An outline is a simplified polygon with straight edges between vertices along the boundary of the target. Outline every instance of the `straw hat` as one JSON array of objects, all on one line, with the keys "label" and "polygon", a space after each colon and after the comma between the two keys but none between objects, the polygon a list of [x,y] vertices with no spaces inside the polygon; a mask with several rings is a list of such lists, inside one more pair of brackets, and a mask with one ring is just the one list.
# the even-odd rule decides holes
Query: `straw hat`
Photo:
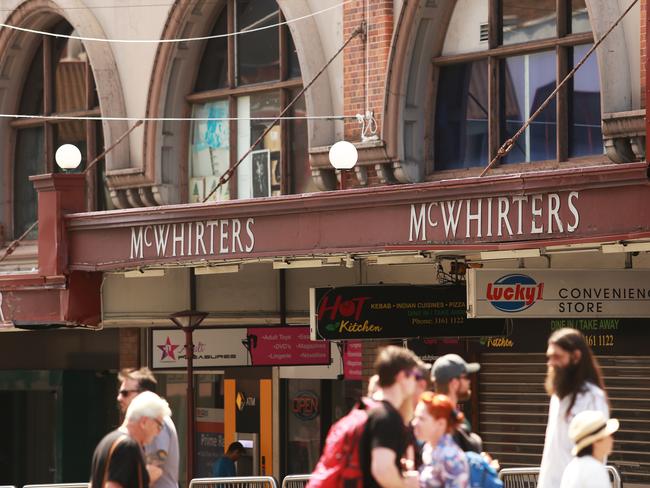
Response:
[{"label": "straw hat", "polygon": [[581,450],[599,440],[611,435],[619,429],[619,422],[616,418],[607,420],[602,412],[589,410],[578,413],[570,423],[568,432],[571,439],[576,445],[572,450],[572,455],[576,456]]}]

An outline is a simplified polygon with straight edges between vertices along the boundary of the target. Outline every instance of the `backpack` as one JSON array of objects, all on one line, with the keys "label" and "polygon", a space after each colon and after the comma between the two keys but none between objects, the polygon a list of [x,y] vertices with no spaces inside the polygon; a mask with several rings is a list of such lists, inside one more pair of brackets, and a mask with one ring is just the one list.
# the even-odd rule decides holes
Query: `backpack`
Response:
[{"label": "backpack", "polygon": [[368,417],[368,411],[379,405],[379,402],[363,397],[352,409],[348,414],[333,424],[328,433],[322,454],[311,476],[306,488],[363,488],[363,474],[359,457],[359,447]]},{"label": "backpack", "polygon": [[469,466],[469,472],[470,474],[468,488],[503,488],[504,486],[503,482],[498,477],[498,473],[488,462],[482,455],[472,451],[466,451],[465,453]]}]

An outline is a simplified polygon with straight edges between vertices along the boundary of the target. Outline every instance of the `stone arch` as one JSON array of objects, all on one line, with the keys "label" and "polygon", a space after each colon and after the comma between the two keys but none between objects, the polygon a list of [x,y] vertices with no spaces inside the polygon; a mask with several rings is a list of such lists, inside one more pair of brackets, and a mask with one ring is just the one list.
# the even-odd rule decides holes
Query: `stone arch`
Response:
[{"label": "stone arch", "polygon": [[[0,112],[5,113],[16,113],[25,78],[36,48],[35,35],[5,28],[0,33]],[[11,12],[5,22],[10,24],[37,30],[47,30],[60,19],[65,19],[77,32],[79,36],[105,38],[103,30],[90,10],[84,7],[82,2],[69,3],[64,10],[51,0],[28,0]],[[122,117],[126,113],[123,94],[110,44],[102,42],[84,42],[84,47],[88,55],[96,84],[101,112],[114,117]],[[121,144],[106,155],[106,171],[128,168],[130,160],[128,144]],[[107,147],[117,140],[129,127],[125,121],[103,121],[104,142]],[[5,118],[0,124],[0,142],[6,147],[9,142],[8,124]]]},{"label": "stone arch", "polygon": [[[157,50],[148,97],[147,117],[189,114],[185,96],[193,90],[197,69],[205,43],[195,42],[180,46],[175,43],[161,44]],[[145,124],[144,160],[147,179],[154,185],[152,192],[157,204],[177,203],[181,199],[177,182],[182,180],[180,161],[185,161],[186,155],[179,152],[187,145],[183,143],[189,132],[188,124],[172,126],[152,121]],[[226,0],[214,2],[195,1],[175,4],[163,31],[162,39],[203,36],[210,31],[220,12],[226,5]],[[316,22],[312,17],[289,25],[299,59],[303,80],[307,81],[313,78],[326,62]],[[330,84],[327,76],[322,76],[305,95],[307,111],[309,115],[329,115],[334,113]],[[310,120],[308,124],[308,138],[310,147],[332,143],[334,135],[334,122],[325,120]],[[307,0],[276,0],[282,12],[287,20],[311,13]]]},{"label": "stone arch", "polygon": [[[392,44],[388,70],[384,117],[382,131],[389,159],[393,161],[393,170],[397,179],[404,183],[422,181],[425,175],[425,138],[430,136],[429,107],[420,101],[433,99],[433,71],[430,59],[441,54],[448,25],[455,6],[455,0],[432,2],[424,0],[403,3]],[[630,66],[630,61],[624,28],[621,23],[608,37],[597,51],[601,91],[601,110],[603,115],[630,111],[633,107],[633,83]],[[596,39],[600,38],[622,12],[618,2],[607,0],[586,0],[591,24]]]}]

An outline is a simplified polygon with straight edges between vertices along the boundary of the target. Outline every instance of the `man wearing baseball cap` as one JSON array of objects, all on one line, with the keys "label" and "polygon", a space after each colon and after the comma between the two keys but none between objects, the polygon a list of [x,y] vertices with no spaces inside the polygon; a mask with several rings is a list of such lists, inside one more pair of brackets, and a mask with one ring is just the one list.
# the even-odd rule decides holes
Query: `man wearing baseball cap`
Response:
[{"label": "man wearing baseball cap", "polygon": [[[447,395],[456,408],[459,402],[468,401],[471,397],[471,385],[469,374],[478,372],[480,368],[480,364],[476,363],[467,363],[463,358],[456,354],[447,354],[440,357],[434,362],[431,374],[436,393]],[[473,451],[479,453],[482,451],[482,442],[479,436],[471,432],[471,427],[467,421],[466,423],[457,429],[454,435],[454,439],[459,446],[463,451]]]},{"label": "man wearing baseball cap", "polygon": [[605,466],[608,455],[613,451],[613,434],[619,429],[619,421],[615,419],[607,419],[601,411],[591,410],[586,410],[577,414],[570,423],[568,433],[571,440],[575,445],[572,450],[573,459],[564,470],[561,483],[561,488],[611,488],[610,480]]}]

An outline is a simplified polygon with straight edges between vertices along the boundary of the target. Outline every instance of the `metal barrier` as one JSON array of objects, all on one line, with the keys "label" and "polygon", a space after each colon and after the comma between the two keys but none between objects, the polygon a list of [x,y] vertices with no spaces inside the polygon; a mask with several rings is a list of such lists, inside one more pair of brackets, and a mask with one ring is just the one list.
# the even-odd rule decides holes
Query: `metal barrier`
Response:
[{"label": "metal barrier", "polygon": [[504,482],[504,488],[536,488],[540,469],[539,467],[527,467],[525,468],[505,468],[500,470],[499,477]]},{"label": "metal barrier", "polygon": [[270,476],[252,476],[250,477],[232,477],[210,478],[197,478],[191,480],[189,488],[278,488],[276,480]]},{"label": "metal barrier", "polygon": [[62,483],[42,484],[38,484],[24,485],[23,488],[89,488],[91,483],[85,482],[83,483]]},{"label": "metal barrier", "polygon": [[0,488],[17,488],[13,485],[0,485]]},{"label": "metal barrier", "polygon": [[311,477],[310,473],[303,475],[289,475],[284,478],[282,484],[282,488],[304,488],[308,483]]},{"label": "metal barrier", "polygon": [[[528,467],[526,468],[504,468],[499,473],[499,477],[504,483],[504,488],[536,488],[540,469],[539,467]],[[612,484],[612,488],[621,488],[622,484],[620,474],[616,468],[610,465],[606,466]]]}]

